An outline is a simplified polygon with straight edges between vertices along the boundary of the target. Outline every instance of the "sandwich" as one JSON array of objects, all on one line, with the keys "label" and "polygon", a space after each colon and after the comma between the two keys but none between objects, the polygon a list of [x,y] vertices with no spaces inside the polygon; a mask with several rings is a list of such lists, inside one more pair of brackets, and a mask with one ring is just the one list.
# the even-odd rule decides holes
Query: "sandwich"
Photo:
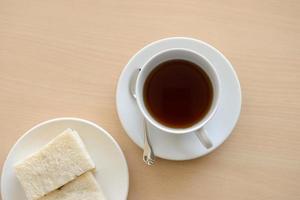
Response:
[{"label": "sandwich", "polygon": [[95,165],[85,147],[83,142],[77,132],[71,129],[68,129],[56,137],[37,152],[31,155],[14,166],[16,175],[22,186],[27,196],[28,200],[36,200],[61,187],[85,173],[95,168]]},{"label": "sandwich", "polygon": [[39,199],[40,200],[105,200],[104,194],[91,172],[86,172],[86,173],[82,175],[58,189],[54,191]]}]

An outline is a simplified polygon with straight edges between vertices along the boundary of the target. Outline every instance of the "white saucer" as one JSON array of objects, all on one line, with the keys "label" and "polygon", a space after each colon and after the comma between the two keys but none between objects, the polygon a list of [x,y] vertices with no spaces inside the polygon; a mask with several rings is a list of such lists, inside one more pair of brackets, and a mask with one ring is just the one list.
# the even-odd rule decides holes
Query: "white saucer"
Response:
[{"label": "white saucer", "polygon": [[41,123],[35,126],[24,134],[16,143],[10,151],[3,167],[1,182],[1,192],[3,200],[26,200],[25,194],[13,171],[13,164],[36,151],[65,129],[70,128],[74,129],[79,133],[96,165],[96,171],[95,176],[98,182],[101,186],[108,200],[126,200],[129,187],[129,177],[127,164],[124,156],[119,146],[109,133],[107,133],[104,129],[89,121],[76,118],[58,118]]},{"label": "white saucer", "polygon": [[122,72],[118,82],[116,99],[118,115],[123,126],[129,137],[139,146],[143,149],[143,117],[129,91],[129,84],[132,73],[140,67],[151,57],[161,51],[172,48],[185,48],[196,51],[204,56],[216,67],[220,80],[221,90],[219,107],[214,117],[210,120],[206,126],[207,133],[213,143],[213,148],[207,149],[200,144],[195,134],[173,135],[168,133],[162,132],[154,127],[150,127],[151,131],[150,138],[154,151],[155,155],[162,158],[172,160],[184,160],[193,159],[209,153],[218,147],[228,138],[237,122],[240,114],[241,106],[241,91],[238,78],[230,62],[216,49],[208,44],[201,41],[189,38],[175,37],[160,40],[149,44],[132,57]]}]

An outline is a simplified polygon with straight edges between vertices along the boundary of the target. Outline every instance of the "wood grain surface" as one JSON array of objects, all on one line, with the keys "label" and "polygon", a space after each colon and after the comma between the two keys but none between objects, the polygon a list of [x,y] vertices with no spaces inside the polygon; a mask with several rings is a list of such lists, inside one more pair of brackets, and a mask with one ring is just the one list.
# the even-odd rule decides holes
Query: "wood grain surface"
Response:
[{"label": "wood grain surface", "polygon": [[[56,117],[69,116],[84,118],[96,122],[109,131],[122,147],[128,162],[130,173],[130,183],[129,200],[179,200],[183,199],[196,200],[202,199],[209,200],[300,200],[300,13],[300,0],[277,1],[273,0],[227,0],[221,1],[187,0],[153,1],[137,0],[80,0],[76,1],[60,0],[0,0],[0,166],[2,167],[8,151],[19,137],[36,123]],[[190,161],[176,162],[159,159],[154,167],[146,167],[142,161],[142,152],[127,136],[121,126],[116,112],[115,93],[118,78],[124,66],[134,53],[150,42],[170,36],[185,36],[197,38],[212,44],[226,55],[234,66],[239,76],[242,88],[243,101],[241,117],[231,137],[219,148],[208,156]]]}]

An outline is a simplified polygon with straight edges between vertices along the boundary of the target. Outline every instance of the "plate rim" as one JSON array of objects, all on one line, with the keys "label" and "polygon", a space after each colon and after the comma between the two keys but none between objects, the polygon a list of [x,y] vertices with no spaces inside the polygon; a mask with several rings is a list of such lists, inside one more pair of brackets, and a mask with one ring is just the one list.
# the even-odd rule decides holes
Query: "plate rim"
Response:
[{"label": "plate rim", "polygon": [[30,134],[33,130],[38,128],[46,124],[58,121],[69,120],[76,121],[88,124],[98,129],[104,133],[113,143],[114,145],[118,150],[125,164],[126,169],[125,169],[127,177],[127,181],[126,194],[125,199],[127,199],[129,191],[129,182],[130,184],[129,177],[129,170],[127,161],[124,153],[120,146],[114,138],[103,128],[94,122],[84,119],[76,117],[57,117],[59,118],[54,118],[37,123],[29,129],[25,131],[23,135],[17,139],[17,140],[10,149],[4,161],[4,163],[2,167],[1,176],[1,180],[0,184],[1,188],[1,198],[4,200],[3,192],[4,192],[3,186],[4,184],[4,180],[3,176],[8,167],[7,164],[8,158],[12,156],[10,155],[14,152],[13,151],[23,138]]},{"label": "plate rim", "polygon": [[127,133],[127,131],[122,122],[120,114],[120,110],[118,102],[119,96],[118,97],[118,92],[121,88],[120,89],[121,85],[120,83],[121,81],[121,77],[123,77],[127,70],[129,65],[137,56],[138,55],[147,49],[152,47],[156,45],[160,45],[162,43],[171,41],[175,42],[178,40],[186,40],[195,42],[208,47],[212,49],[215,53],[222,57],[222,58],[228,67],[229,67],[233,74],[235,81],[236,79],[238,94],[238,98],[240,101],[239,108],[237,114],[237,119],[236,119],[234,124],[229,133],[219,145],[212,148],[200,155],[193,156],[182,159],[178,159],[170,157],[160,156],[162,155],[157,155],[159,158],[168,160],[177,161],[193,160],[207,155],[218,148],[219,147],[227,140],[232,133],[236,126],[240,118],[242,107],[242,93],[240,81],[237,75],[237,73],[230,61],[227,59],[223,53],[213,46],[201,40],[190,37],[178,36],[174,37],[170,37],[162,38],[147,44],[141,48],[134,54],[132,56],[127,62],[124,67],[120,75],[118,80],[115,95],[116,93],[116,106],[118,117],[124,131],[134,144],[143,149],[143,147],[134,141],[134,140],[131,135]]}]

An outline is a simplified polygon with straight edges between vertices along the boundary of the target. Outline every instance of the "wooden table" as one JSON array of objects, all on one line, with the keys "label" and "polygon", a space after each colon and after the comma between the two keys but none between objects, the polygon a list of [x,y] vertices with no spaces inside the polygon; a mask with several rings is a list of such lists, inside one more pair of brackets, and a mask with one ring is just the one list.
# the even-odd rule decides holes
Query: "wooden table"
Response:
[{"label": "wooden table", "polygon": [[[220,1],[180,0],[166,1],[156,0],[152,1],[132,0],[121,1],[87,0],[72,1],[62,0],[0,0],[0,164],[1,168],[9,150],[18,138],[28,129],[39,122],[56,117],[71,116],[92,120],[107,129],[122,147],[128,162],[130,174],[130,188],[128,200],[180,200],[184,199],[227,200],[266,200],[300,200],[300,13],[300,0],[291,1],[251,0],[247,1],[231,0]],[[192,161],[176,162],[159,159],[154,167],[145,166],[141,158],[142,151],[126,135],[119,122],[115,105],[115,93],[118,78],[124,66],[133,54],[151,41],[171,36],[187,36],[204,40],[219,49],[230,59],[238,74],[242,85],[243,101],[241,117],[231,137],[219,148],[209,155]]]}]

